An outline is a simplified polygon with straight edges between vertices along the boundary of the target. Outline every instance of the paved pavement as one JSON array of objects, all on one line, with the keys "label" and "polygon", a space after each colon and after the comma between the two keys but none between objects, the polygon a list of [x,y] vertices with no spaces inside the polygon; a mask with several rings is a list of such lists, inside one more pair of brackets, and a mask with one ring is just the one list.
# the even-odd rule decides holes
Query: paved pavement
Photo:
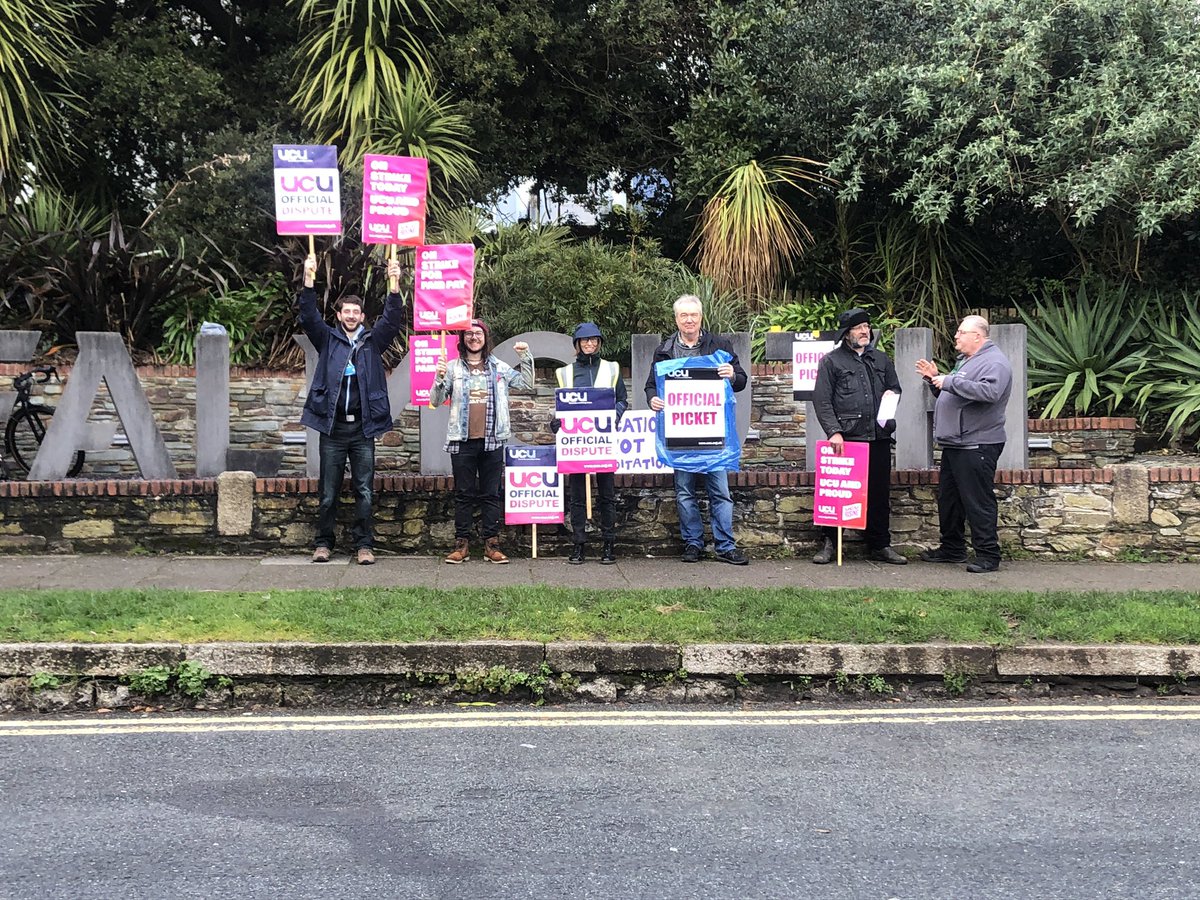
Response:
[{"label": "paved pavement", "polygon": [[515,559],[502,567],[476,559],[459,566],[444,565],[440,557],[381,556],[374,566],[357,566],[340,554],[327,564],[312,564],[307,555],[256,556],[116,556],[112,555],[0,556],[0,589],[59,589],[168,588],[206,590],[332,589],[360,586],[425,586],[442,589],[469,586],[540,585],[602,589],[758,586],[762,587],[940,589],[1047,591],[1199,590],[1200,563],[1153,563],[1009,561],[996,573],[977,575],[966,573],[963,566],[913,562],[903,568],[855,559],[842,565],[813,566],[807,559],[753,560],[749,567],[736,567],[710,560],[690,565],[673,558],[625,558],[610,567],[591,561],[581,566],[569,566],[564,558]]}]

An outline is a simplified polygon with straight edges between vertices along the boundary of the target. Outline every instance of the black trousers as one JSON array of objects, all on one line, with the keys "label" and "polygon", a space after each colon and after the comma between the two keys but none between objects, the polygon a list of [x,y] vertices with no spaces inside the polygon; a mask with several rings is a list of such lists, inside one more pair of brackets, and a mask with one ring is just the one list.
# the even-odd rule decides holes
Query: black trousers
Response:
[{"label": "black trousers", "polygon": [[[602,539],[606,541],[615,541],[615,474],[607,472],[595,473],[598,492],[598,504]],[[585,543],[586,513],[586,492],[585,481],[588,476],[581,474],[567,475],[567,483],[571,523],[574,542],[578,544]]]},{"label": "black trousers", "polygon": [[[868,551],[880,550],[891,545],[890,525],[891,454],[892,444],[890,439],[869,441],[867,524],[864,533]],[[838,529],[825,526],[822,530],[827,538],[836,542]]]},{"label": "black trousers", "polygon": [[965,554],[964,524],[970,524],[972,545],[977,561],[999,563],[1001,556],[997,532],[998,507],[994,491],[994,478],[998,460],[1005,443],[980,445],[977,449],[943,447],[939,477],[938,503],[941,549],[955,555]]},{"label": "black trousers", "polygon": [[501,496],[504,462],[504,450],[503,446],[491,451],[484,450],[484,439],[473,439],[459,442],[459,451],[451,455],[452,472],[455,482],[455,538],[470,538],[475,511],[480,511],[482,537],[486,539],[499,535],[502,522],[502,503]]}]

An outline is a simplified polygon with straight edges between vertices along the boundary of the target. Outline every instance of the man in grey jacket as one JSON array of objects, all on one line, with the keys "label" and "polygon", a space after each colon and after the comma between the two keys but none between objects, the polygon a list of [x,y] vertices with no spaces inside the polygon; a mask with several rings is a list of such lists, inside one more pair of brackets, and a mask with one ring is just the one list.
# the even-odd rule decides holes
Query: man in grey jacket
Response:
[{"label": "man in grey jacket", "polygon": [[927,562],[961,563],[967,561],[963,523],[969,523],[976,560],[965,567],[969,573],[995,572],[1000,567],[1000,549],[997,534],[997,505],[993,487],[996,465],[1005,443],[1005,407],[1012,389],[1012,370],[1009,361],[989,338],[990,326],[984,317],[965,316],[955,335],[958,361],[950,373],[940,374],[935,364],[925,359],[917,360],[916,369],[935,394],[934,436],[942,450],[938,493],[940,544],[937,549],[924,551],[920,557]]}]

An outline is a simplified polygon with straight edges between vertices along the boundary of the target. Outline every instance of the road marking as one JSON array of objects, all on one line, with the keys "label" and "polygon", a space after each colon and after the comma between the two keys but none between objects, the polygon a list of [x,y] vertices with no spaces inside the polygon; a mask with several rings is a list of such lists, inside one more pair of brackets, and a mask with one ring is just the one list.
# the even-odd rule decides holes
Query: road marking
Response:
[{"label": "road marking", "polygon": [[1172,707],[1155,704],[1124,704],[1116,705],[1066,705],[947,708],[885,708],[782,710],[711,710],[691,711],[635,710],[585,711],[555,710],[469,711],[351,715],[276,716],[271,714],[228,716],[149,716],[137,719],[126,718],[0,721],[0,737],[131,734],[327,731],[400,731],[450,729],[556,727],[664,727],[715,726],[758,727],[835,726],[878,724],[939,725],[964,723],[1142,721],[1187,721],[1200,719],[1200,703]]}]

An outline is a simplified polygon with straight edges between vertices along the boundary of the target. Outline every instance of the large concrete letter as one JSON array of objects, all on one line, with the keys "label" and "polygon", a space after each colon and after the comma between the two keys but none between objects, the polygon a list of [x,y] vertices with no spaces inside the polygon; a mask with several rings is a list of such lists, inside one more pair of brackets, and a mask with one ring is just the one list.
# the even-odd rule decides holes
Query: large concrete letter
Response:
[{"label": "large concrete letter", "polygon": [[[41,331],[0,331],[0,362],[27,362],[31,360],[41,334]],[[15,391],[5,390],[0,392],[0,424],[7,420],[17,396]]]},{"label": "large concrete letter", "polygon": [[[98,442],[97,431],[90,427],[88,417],[101,380],[105,381],[143,479],[176,479],[176,472],[124,344],[118,334],[109,332],[77,332],[79,354],[55,414],[29,474],[29,480],[54,480],[64,478],[77,450],[96,451]],[[110,428],[107,433],[109,441],[113,432]]]},{"label": "large concrete letter", "polygon": [[[303,349],[305,356],[305,387],[304,398],[306,398],[308,389],[311,384],[320,356],[306,335],[302,334],[293,334],[294,341]],[[306,428],[306,475],[310,478],[319,478],[319,449],[318,432],[310,428]]]}]

